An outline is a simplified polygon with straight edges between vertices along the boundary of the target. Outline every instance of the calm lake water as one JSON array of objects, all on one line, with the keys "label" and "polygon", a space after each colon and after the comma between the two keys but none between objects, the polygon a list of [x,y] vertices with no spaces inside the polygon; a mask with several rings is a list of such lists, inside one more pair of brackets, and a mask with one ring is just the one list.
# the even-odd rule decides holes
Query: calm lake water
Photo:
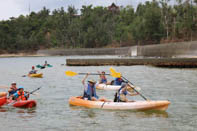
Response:
[{"label": "calm lake water", "polygon": [[[0,108],[0,131],[44,131],[42,130],[50,131],[68,131],[72,130],[77,131],[89,131],[98,130],[117,131],[115,130],[134,131],[193,131],[197,129],[197,69],[179,69],[159,68],[148,66],[112,66],[119,72],[120,72],[128,79],[137,86],[141,88],[141,93],[151,100],[170,100],[171,104],[166,112],[148,112],[126,111],[91,109],[80,107],[69,106],[68,101],[69,97],[81,95],[83,91],[83,87],[81,81],[84,76],[67,77],[64,73],[67,70],[78,72],[87,72],[106,71],[108,74],[110,66],[92,66],[84,67],[80,66],[76,67],[63,66],[60,64],[65,64],[66,57],[22,57],[18,58],[0,58],[0,85],[9,86],[11,82],[16,81],[18,85],[24,86],[26,90],[31,91],[41,86],[42,87],[38,92],[37,90],[38,95],[31,95],[30,99],[33,99],[37,101],[37,107],[33,109],[19,109],[6,106]],[[22,77],[24,75],[30,70],[32,65],[43,64],[46,59],[53,67],[42,70],[38,70],[45,75],[41,79]],[[114,91],[97,91],[98,95],[111,99],[113,99]],[[138,100],[143,100],[138,96],[134,97],[129,97],[129,99]],[[89,76],[89,78],[98,79],[98,76]],[[113,79],[112,77],[108,76],[109,81]],[[5,89],[0,89],[0,91],[8,91]]]}]

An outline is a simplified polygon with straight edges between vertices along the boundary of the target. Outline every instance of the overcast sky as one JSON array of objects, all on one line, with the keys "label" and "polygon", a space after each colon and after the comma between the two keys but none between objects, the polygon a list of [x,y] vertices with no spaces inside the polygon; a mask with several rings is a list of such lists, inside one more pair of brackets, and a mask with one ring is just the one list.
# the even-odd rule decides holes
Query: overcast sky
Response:
[{"label": "overcast sky", "polygon": [[124,6],[131,5],[134,7],[136,7],[140,2],[143,3],[146,1],[152,1],[150,0],[0,0],[0,20],[6,20],[10,18],[11,17],[17,17],[22,14],[25,15],[29,13],[29,6],[31,11],[35,11],[36,12],[42,9],[44,6],[51,11],[55,9],[57,9],[61,7],[64,7],[65,9],[70,5],[74,6],[76,9],[80,9],[82,5],[88,5],[92,4],[94,6],[108,6],[112,4],[113,2],[119,6]]}]

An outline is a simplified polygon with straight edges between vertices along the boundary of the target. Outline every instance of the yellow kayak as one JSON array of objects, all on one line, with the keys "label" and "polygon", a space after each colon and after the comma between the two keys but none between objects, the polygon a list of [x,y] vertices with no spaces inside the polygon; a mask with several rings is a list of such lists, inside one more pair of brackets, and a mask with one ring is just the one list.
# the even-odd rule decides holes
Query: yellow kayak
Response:
[{"label": "yellow kayak", "polygon": [[30,74],[27,76],[32,77],[42,78],[43,76],[43,74],[41,73],[37,73],[39,74]]}]

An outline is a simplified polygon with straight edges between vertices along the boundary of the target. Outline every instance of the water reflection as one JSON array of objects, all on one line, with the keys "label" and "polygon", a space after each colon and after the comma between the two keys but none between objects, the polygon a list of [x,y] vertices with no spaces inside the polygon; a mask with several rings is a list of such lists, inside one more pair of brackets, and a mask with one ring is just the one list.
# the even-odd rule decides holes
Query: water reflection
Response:
[{"label": "water reflection", "polygon": [[7,111],[4,107],[0,107],[0,112],[6,112]]},{"label": "water reflection", "polygon": [[90,118],[95,118],[96,116],[96,112],[93,110],[89,109],[87,110],[83,110],[83,114],[89,117]]},{"label": "water reflection", "polygon": [[147,111],[143,113],[146,113],[144,114],[148,116],[161,117],[168,118],[169,117],[168,112],[164,111]]},{"label": "water reflection", "polygon": [[17,108],[9,106],[4,106],[6,107],[0,107],[0,112],[9,112],[7,111],[11,112],[24,113],[32,114],[36,113],[36,108],[27,109],[25,108]]},{"label": "water reflection", "polygon": [[164,111],[150,110],[152,111],[139,111],[123,110],[109,110],[95,109],[91,109],[83,107],[73,106],[70,105],[70,109],[75,110],[79,110],[80,112],[81,110],[80,115],[82,118],[86,118],[87,117],[92,118],[96,117],[96,114],[99,114],[95,111],[100,111],[109,112],[113,113],[114,111],[115,116],[123,118],[130,117],[130,115],[134,115],[138,118],[156,117],[160,117],[167,118],[169,117],[168,112]]},{"label": "water reflection", "polygon": [[115,115],[115,116],[119,117],[124,118],[132,116],[134,116],[138,118],[142,118],[155,117],[159,117],[168,118],[169,115],[168,114],[166,111],[152,111],[154,110],[150,111],[132,111],[126,110],[124,111],[114,111],[116,112]]}]

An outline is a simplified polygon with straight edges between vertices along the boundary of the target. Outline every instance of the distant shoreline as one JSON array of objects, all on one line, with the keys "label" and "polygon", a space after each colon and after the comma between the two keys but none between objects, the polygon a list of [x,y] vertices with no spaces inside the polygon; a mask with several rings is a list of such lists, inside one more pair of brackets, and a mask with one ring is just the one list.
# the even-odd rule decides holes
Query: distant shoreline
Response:
[{"label": "distant shoreline", "polygon": [[0,58],[4,58],[15,57],[42,57],[47,56],[49,55],[41,54],[36,54],[35,52],[35,54],[21,53],[17,53],[15,54],[0,54]]}]

